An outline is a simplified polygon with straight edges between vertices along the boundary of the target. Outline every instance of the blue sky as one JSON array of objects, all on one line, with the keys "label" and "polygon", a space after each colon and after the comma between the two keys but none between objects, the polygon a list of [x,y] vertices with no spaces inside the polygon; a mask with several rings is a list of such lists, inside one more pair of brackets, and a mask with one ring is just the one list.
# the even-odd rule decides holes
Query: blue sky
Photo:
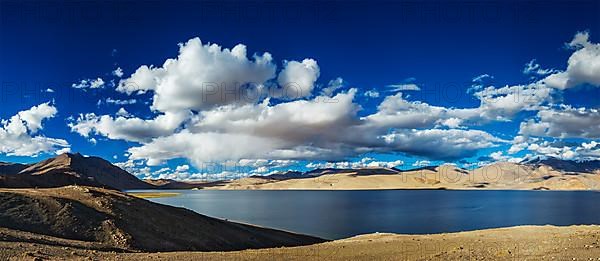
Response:
[{"label": "blue sky", "polygon": [[[449,162],[472,168],[472,163],[521,159],[538,155],[584,160],[599,158],[599,114],[598,45],[600,4],[594,1],[537,3],[483,1],[479,2],[426,2],[346,3],[254,2],[100,3],[32,3],[2,2],[0,73],[2,81],[0,118],[4,125],[0,160],[30,162],[53,156],[59,150],[104,157],[142,177],[204,178],[215,175],[260,174],[289,169],[306,170],[314,167],[393,166],[412,169],[413,165]],[[235,99],[205,100],[200,81],[208,79],[219,83],[250,82],[270,91],[259,100],[241,102]],[[157,81],[144,85],[135,71],[143,65],[153,68],[149,76]],[[246,48],[243,62],[236,63],[230,50],[240,43]],[[282,92],[288,82],[301,89],[303,94],[289,97]],[[159,72],[167,59],[177,59],[179,70],[169,69],[165,75]],[[179,43],[187,48],[191,63],[181,63]],[[211,53],[208,43],[222,47]],[[202,52],[214,55],[209,59],[201,58]],[[113,72],[119,67],[124,74],[119,77]],[[136,82],[136,91],[126,84]],[[485,74],[479,82],[472,79]],[[528,62],[532,70],[524,71]],[[411,86],[413,90],[397,90]]]}]

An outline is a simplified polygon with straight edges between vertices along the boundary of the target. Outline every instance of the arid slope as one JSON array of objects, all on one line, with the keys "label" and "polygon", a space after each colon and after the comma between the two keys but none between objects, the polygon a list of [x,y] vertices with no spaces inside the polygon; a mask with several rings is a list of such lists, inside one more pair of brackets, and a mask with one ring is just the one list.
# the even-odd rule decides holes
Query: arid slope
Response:
[{"label": "arid slope", "polygon": [[69,186],[60,188],[40,189],[0,189],[0,227],[64,239],[88,242],[98,249],[113,249],[133,251],[166,251],[185,250],[208,251],[223,251],[285,246],[296,246],[316,243],[325,241],[318,238],[248,225],[230,222],[205,216],[186,209],[162,205],[128,195],[117,191],[92,187]]},{"label": "arid slope", "polygon": [[[112,188],[121,190],[130,189],[134,189],[155,188],[151,184],[145,183],[129,173],[101,158],[97,157],[87,157],[80,154],[65,153],[53,158],[48,159],[31,165],[25,166],[17,174],[8,174],[0,176],[0,187],[27,188],[33,188],[38,187],[42,188],[66,186],[67,185],[83,185]],[[19,168],[22,166],[13,164],[12,168]]]},{"label": "arid slope", "polygon": [[[255,260],[405,260],[597,260],[600,255],[600,226],[571,226],[567,227],[545,226],[520,226],[516,227],[443,234],[425,235],[373,234],[358,236],[346,239],[306,246],[262,249],[226,252],[179,252],[157,253],[124,253],[73,247],[78,242],[31,234],[21,235],[10,230],[0,229],[0,260],[30,260],[37,258],[56,260],[79,260],[87,258],[94,260]],[[39,243],[44,241],[57,243]]]}]

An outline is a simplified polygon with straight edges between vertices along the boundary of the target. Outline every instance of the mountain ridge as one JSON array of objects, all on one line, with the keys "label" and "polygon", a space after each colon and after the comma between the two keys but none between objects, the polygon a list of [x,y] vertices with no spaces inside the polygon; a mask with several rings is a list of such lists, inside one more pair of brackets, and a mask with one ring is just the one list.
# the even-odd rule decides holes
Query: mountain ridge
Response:
[{"label": "mountain ridge", "polygon": [[0,175],[13,175],[17,174],[21,171],[29,166],[28,164],[15,163],[5,162],[0,162]]},{"label": "mountain ridge", "polygon": [[98,187],[105,187],[119,190],[134,189],[154,188],[154,186],[139,179],[128,172],[99,157],[87,157],[77,153],[65,153],[52,158],[28,165],[15,174],[7,175],[3,175],[0,181],[0,187],[13,187],[17,188],[34,187],[57,187],[69,185],[84,185]]},{"label": "mountain ridge", "polygon": [[552,167],[553,169],[560,170],[568,172],[583,172],[592,173],[596,171],[600,170],[600,160],[579,161],[571,160],[564,160],[552,157],[541,158],[539,157],[525,162],[526,165],[544,165]]},{"label": "mountain ridge", "polygon": [[[231,181],[222,180],[216,181],[186,181],[163,179],[155,179],[141,180],[126,171],[99,157],[89,156],[84,156],[78,153],[66,153],[32,164],[27,164],[0,162],[0,187],[26,188],[37,187],[57,187],[69,185],[80,185],[111,188],[119,190],[138,189],[183,189],[225,187],[235,183],[235,188],[246,188],[250,189],[259,188],[265,185],[290,180],[315,179],[317,183],[339,175],[347,175],[352,177],[385,176],[419,173],[427,175],[442,174],[451,174],[459,176],[470,176],[475,180],[478,175],[494,173],[503,176],[505,182],[515,184],[509,179],[519,179],[525,177],[530,173],[542,171],[555,174],[538,176],[534,180],[554,177],[561,173],[571,175],[581,173],[600,174],[600,161],[574,161],[551,158],[538,158],[523,162],[517,163],[499,161],[471,170],[462,169],[451,164],[444,164],[437,166],[428,166],[405,170],[394,168],[379,167],[349,168],[319,168],[303,172],[297,171],[291,171],[275,173],[268,175],[254,175],[244,178]],[[483,187],[490,183],[480,178],[473,186],[478,187]],[[415,177],[418,181],[434,184],[440,183],[434,180]]]},{"label": "mountain ridge", "polygon": [[219,183],[207,184],[203,189],[232,190],[360,190],[401,189],[478,189],[521,190],[600,190],[600,176],[597,169],[585,168],[591,172],[567,172],[559,169],[542,163],[538,164],[526,164],[507,162],[497,162],[469,170],[460,168],[452,164],[445,164],[438,166],[429,166],[406,170],[364,168],[360,169],[320,169],[308,171],[302,174],[293,174],[300,177],[287,177],[281,174],[275,178],[268,176],[251,176],[247,178],[225,181]]}]

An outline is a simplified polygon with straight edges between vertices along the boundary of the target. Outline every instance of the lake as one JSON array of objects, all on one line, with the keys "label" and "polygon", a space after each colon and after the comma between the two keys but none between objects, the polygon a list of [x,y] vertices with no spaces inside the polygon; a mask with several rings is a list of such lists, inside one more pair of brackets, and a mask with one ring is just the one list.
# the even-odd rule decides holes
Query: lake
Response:
[{"label": "lake", "polygon": [[[244,191],[184,190],[174,190],[168,192],[180,192],[180,196],[148,199],[154,202],[191,209],[199,213],[214,217],[317,236],[328,239],[338,239],[366,233],[383,232],[410,234],[420,234],[450,232],[522,225],[545,225],[600,224],[600,192],[551,191],[499,191],[411,190],[345,191],[270,191],[248,190]],[[164,192],[164,190],[137,190],[134,192]]]}]

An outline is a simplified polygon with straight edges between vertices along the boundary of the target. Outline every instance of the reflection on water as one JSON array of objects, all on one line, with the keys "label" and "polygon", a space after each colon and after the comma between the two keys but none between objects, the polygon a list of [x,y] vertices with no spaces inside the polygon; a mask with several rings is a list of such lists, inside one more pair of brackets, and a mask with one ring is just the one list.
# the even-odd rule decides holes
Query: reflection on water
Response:
[{"label": "reflection on water", "polygon": [[188,208],[202,214],[220,218],[333,239],[344,238],[360,234],[379,232],[414,234],[449,232],[521,225],[544,225],[600,224],[600,192],[518,191],[465,191],[419,190],[345,191],[210,191],[176,190],[181,194],[177,197],[149,199],[155,202]]}]

